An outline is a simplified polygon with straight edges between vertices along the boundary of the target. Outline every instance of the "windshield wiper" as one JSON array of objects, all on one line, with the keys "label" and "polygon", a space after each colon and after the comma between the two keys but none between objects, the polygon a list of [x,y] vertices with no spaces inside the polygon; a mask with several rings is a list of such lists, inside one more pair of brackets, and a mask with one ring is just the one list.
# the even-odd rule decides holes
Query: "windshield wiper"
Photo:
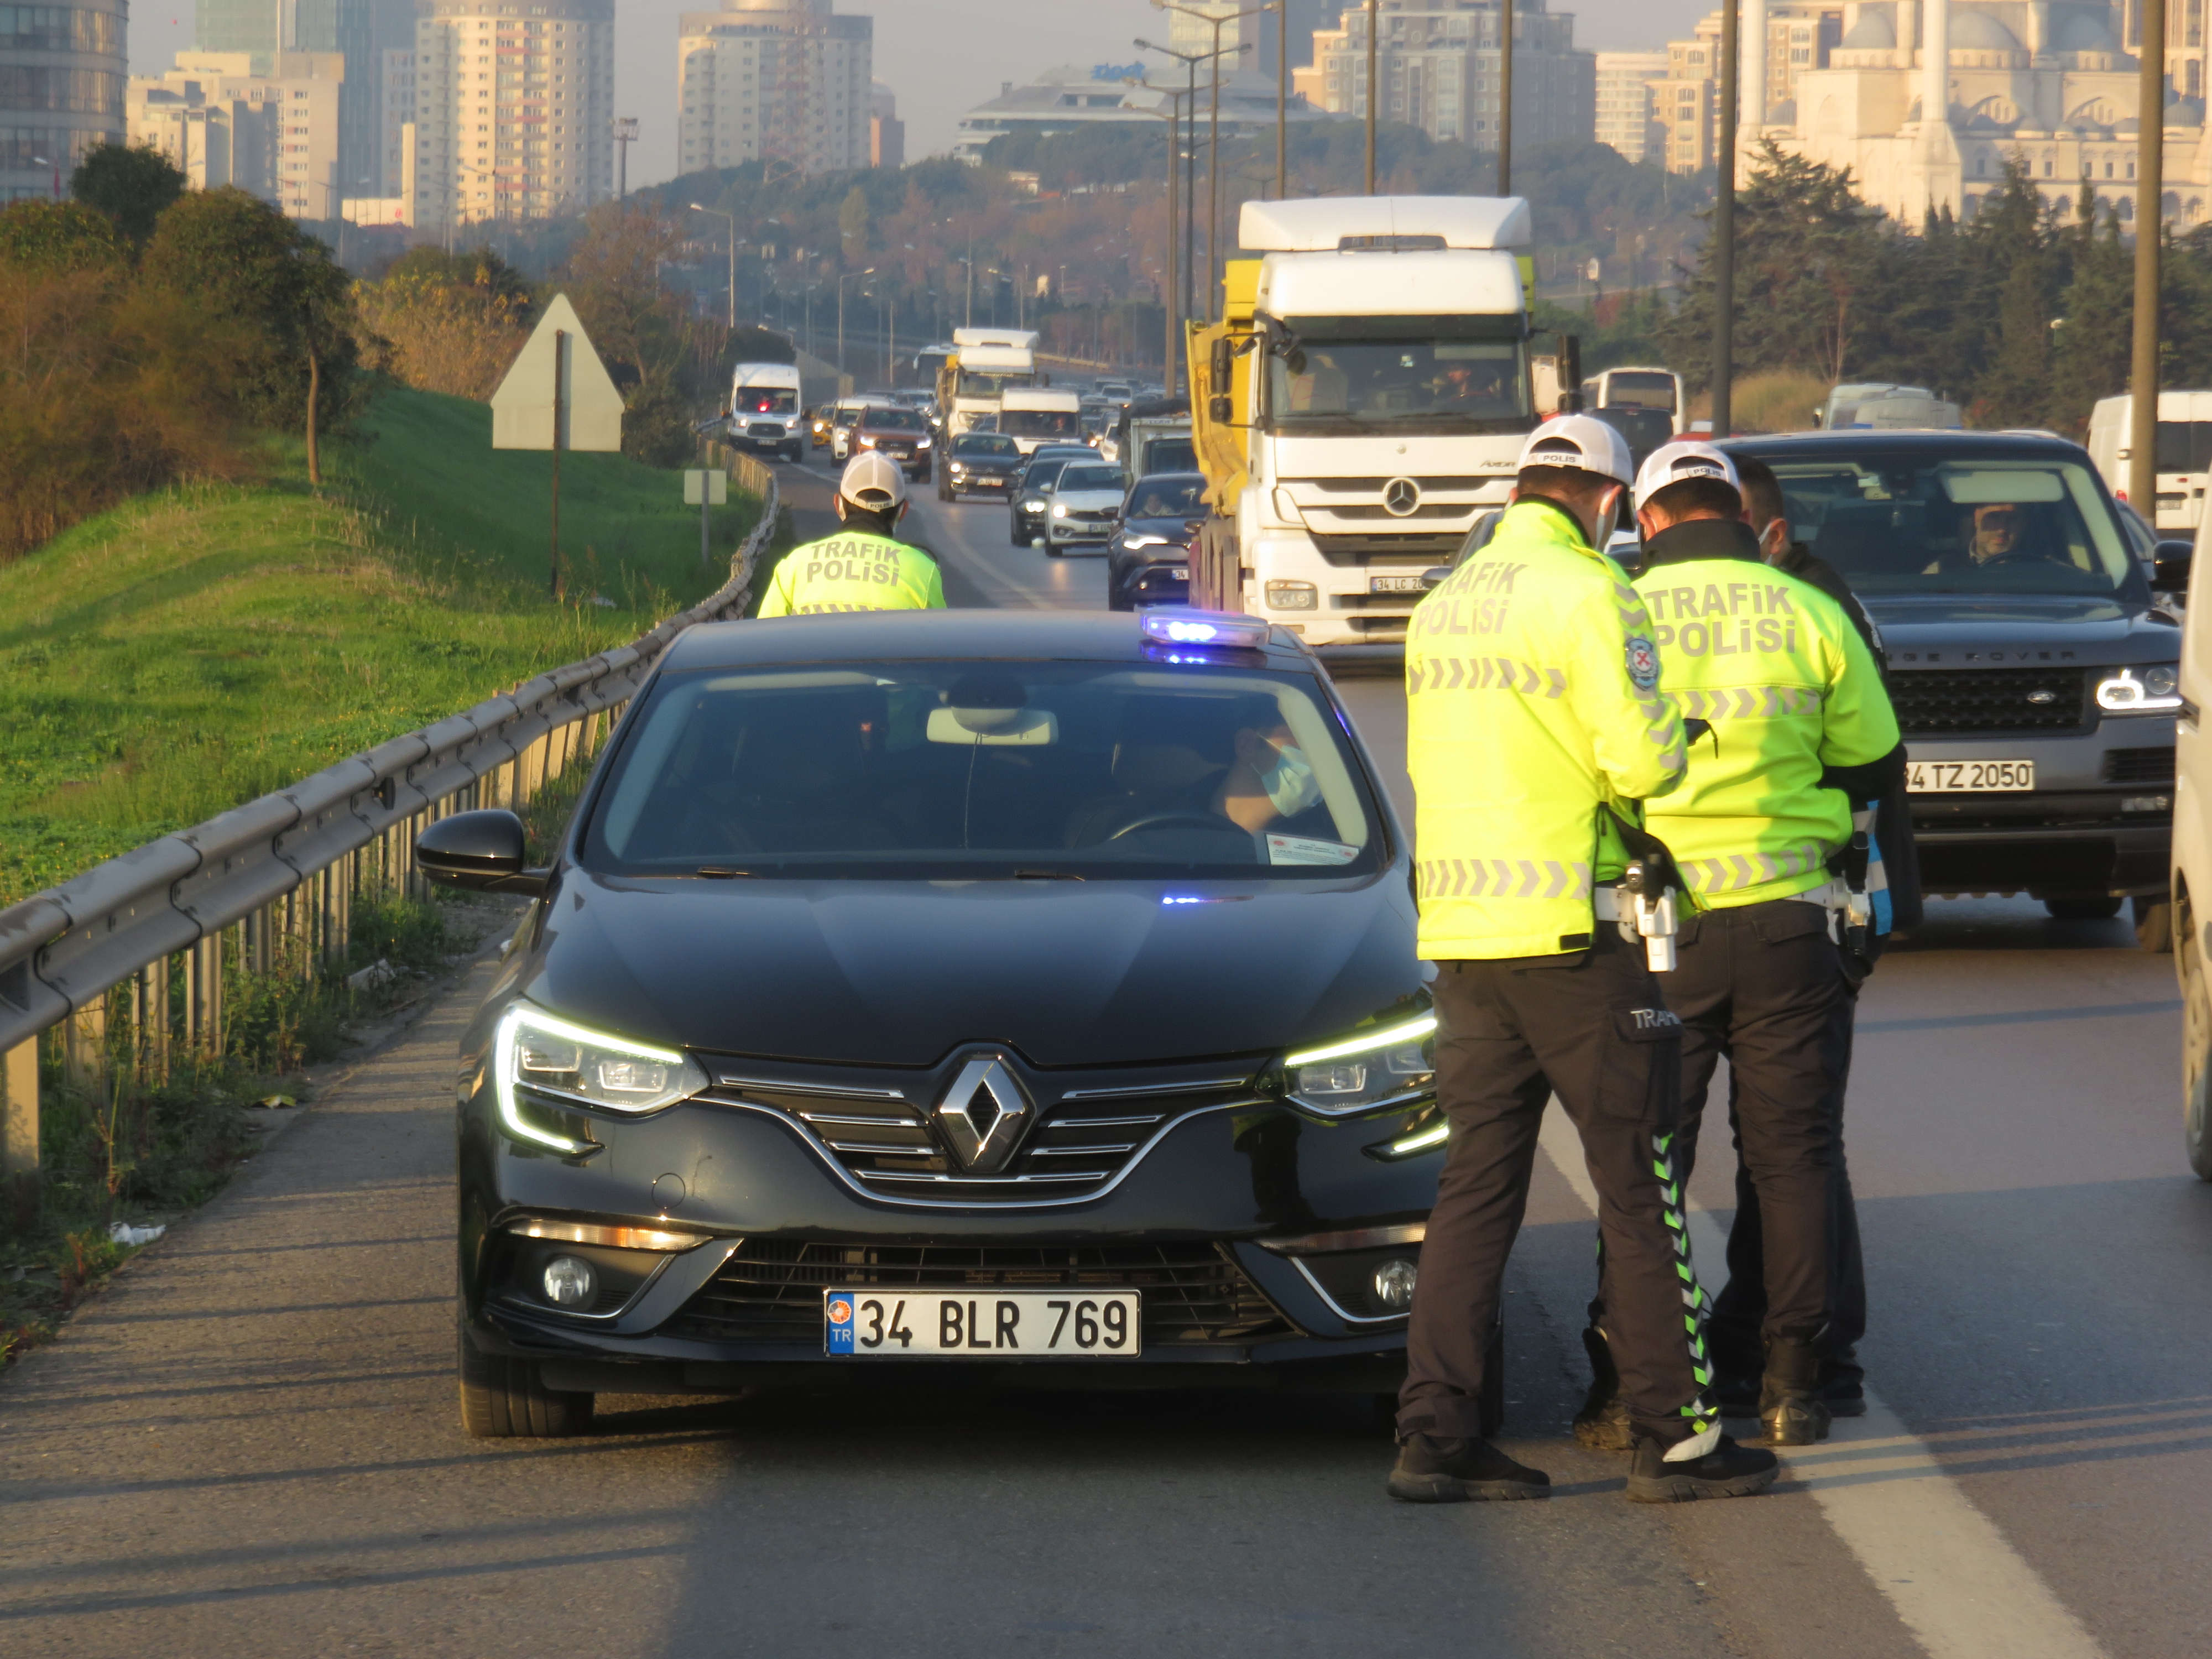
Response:
[{"label": "windshield wiper", "polygon": [[1012,878],[1018,880],[1085,881],[1088,878],[1071,872],[1030,869],[1018,869],[1012,872]]},{"label": "windshield wiper", "polygon": [[757,878],[758,873],[755,870],[737,867],[708,866],[697,868],[691,874],[700,878],[726,879]]}]

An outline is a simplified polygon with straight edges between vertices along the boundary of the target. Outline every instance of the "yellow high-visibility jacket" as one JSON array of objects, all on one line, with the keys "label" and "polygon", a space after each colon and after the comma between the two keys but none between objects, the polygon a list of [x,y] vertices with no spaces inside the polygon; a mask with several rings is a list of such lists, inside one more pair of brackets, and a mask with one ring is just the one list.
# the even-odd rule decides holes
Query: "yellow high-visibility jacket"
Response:
[{"label": "yellow high-visibility jacket", "polygon": [[1545,501],[1525,501],[1509,508],[1492,541],[1421,601],[1411,621],[1407,653],[1409,769],[1415,789],[1420,954],[1431,960],[1531,957],[1584,950],[1593,938],[1593,884],[1617,880],[1626,863],[1616,831],[1598,809],[1608,802],[1634,823],[1638,802],[1671,791],[1683,775],[1686,752],[1679,711],[1658,690],[1661,664],[1642,599],[1565,512]]},{"label": "yellow high-visibility jacket", "polygon": [[1710,720],[1714,732],[1692,747],[1685,784],[1650,811],[1647,825],[1672,851],[1686,885],[1710,906],[1732,908],[1790,896],[1827,882],[1826,861],[1850,836],[1850,800],[1841,790],[1818,787],[1824,767],[1863,767],[1891,754],[1900,732],[1870,651],[1840,605],[1809,583],[1761,562],[1754,534],[1739,521],[1692,520],[1662,532],[1647,548],[1651,562],[1635,584],[1653,617],[1655,639],[1666,651],[1662,687],[1686,716]]},{"label": "yellow high-visibility jacket", "polygon": [[762,618],[817,613],[947,607],[937,562],[921,550],[872,532],[842,530],[838,533],[793,550],[779,562],[757,614]]}]

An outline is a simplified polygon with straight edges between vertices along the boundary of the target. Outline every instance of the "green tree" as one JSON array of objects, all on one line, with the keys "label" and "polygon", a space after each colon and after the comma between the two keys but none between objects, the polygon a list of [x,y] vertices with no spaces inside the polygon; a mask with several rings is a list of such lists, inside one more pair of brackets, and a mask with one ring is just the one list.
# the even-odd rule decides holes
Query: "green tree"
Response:
[{"label": "green tree", "polygon": [[867,194],[857,183],[848,192],[839,208],[837,220],[842,248],[848,263],[855,263],[866,255],[872,216]]},{"label": "green tree", "polygon": [[304,423],[313,478],[319,483],[319,434],[352,413],[359,396],[353,373],[358,357],[350,282],[328,247],[272,207],[241,190],[227,186],[185,195],[163,213],[142,258],[142,276],[149,289],[189,300],[212,319],[236,325],[250,349],[237,367],[237,381],[247,411],[267,425]]},{"label": "green tree", "polygon": [[160,216],[182,196],[189,180],[166,156],[150,145],[131,145],[106,140],[94,146],[70,174],[70,191],[74,198],[105,215],[137,246],[143,246],[152,235]]},{"label": "green tree", "polygon": [[0,264],[16,273],[33,270],[58,275],[90,270],[119,270],[128,264],[129,250],[112,221],[79,203],[28,198],[0,207]]},{"label": "green tree", "polygon": [[2117,218],[2108,216],[2101,231],[2089,228],[2075,258],[2071,277],[2061,297],[2052,358],[2049,422],[2060,432],[2082,436],[2095,401],[2125,389],[2129,374],[2132,308],[2132,252],[2122,246]]}]

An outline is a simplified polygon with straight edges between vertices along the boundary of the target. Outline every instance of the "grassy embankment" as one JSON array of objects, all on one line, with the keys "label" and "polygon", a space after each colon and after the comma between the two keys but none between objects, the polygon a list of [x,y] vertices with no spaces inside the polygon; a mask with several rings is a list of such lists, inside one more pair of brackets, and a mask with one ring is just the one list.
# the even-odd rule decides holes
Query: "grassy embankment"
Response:
[{"label": "grassy embankment", "polygon": [[548,597],[548,454],[490,450],[488,406],[394,387],[380,397],[353,441],[328,446],[325,489],[310,490],[297,447],[276,447],[261,483],[160,492],[82,523],[0,574],[0,903],[4,905],[131,848],[310,774],[346,755],[460,709],[521,678],[627,640],[716,588],[758,505],[749,500],[715,511],[714,568],[700,567],[696,508],[683,505],[680,477],[607,454],[563,456],[562,520],[569,604]]}]

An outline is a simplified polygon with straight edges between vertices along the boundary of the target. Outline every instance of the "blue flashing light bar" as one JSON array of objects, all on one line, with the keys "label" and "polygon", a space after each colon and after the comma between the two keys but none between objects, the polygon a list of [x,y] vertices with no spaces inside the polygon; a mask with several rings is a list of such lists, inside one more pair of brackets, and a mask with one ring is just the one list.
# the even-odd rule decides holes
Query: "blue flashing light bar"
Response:
[{"label": "blue flashing light bar", "polygon": [[1265,645],[1270,625],[1266,620],[1244,615],[1159,606],[1143,612],[1140,627],[1146,638],[1157,643],[1175,646],[1256,649]]}]

